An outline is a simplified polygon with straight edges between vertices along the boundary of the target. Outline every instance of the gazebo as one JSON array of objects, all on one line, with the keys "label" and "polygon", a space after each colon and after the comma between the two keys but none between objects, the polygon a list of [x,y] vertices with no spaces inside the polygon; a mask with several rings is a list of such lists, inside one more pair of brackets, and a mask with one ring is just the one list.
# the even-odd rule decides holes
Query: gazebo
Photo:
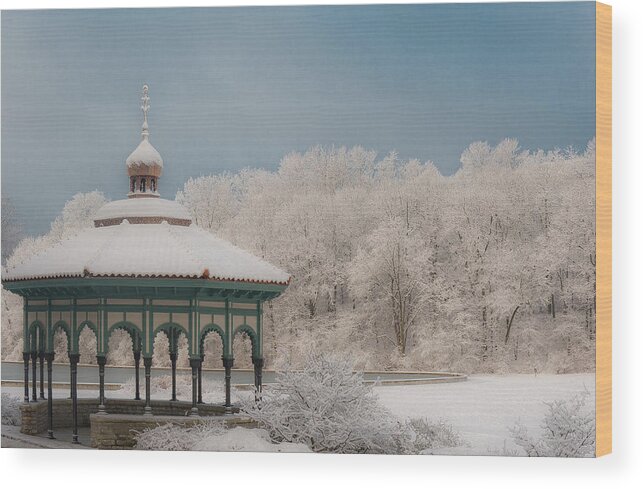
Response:
[{"label": "gazebo", "polygon": [[[80,333],[89,327],[96,335],[99,384],[98,412],[105,413],[105,367],[110,335],[116,330],[125,330],[132,338],[136,385],[136,399],[140,399],[139,367],[142,356],[145,374],[145,414],[151,415],[150,380],[155,336],[161,332],[167,335],[172,369],[172,400],[176,400],[176,367],[178,340],[182,333],[187,338],[192,384],[191,415],[198,415],[202,395],[201,378],[205,337],[214,332],[222,341],[222,359],[225,372],[225,408],[231,412],[231,371],[234,362],[233,344],[236,334],[245,333],[251,339],[255,389],[260,392],[262,383],[263,349],[262,307],[264,302],[280,295],[288,287],[290,276],[278,268],[198,227],[184,208],[174,201],[161,199],[158,190],[164,162],[149,140],[148,115],[149,105],[148,88],[145,84],[142,99],[143,121],[141,142],[125,161],[129,178],[127,199],[107,203],[95,216],[94,227],[81,232],[7,270],[2,280],[3,288],[24,297],[24,403],[47,399],[47,428],[49,437],[53,438],[52,364],[54,360],[54,337],[58,330],[65,331],[70,365],[73,441],[78,444],[78,414],[77,371]],[[44,361],[47,365],[47,397],[44,392]],[[30,360],[32,373],[31,398],[29,390]]]}]

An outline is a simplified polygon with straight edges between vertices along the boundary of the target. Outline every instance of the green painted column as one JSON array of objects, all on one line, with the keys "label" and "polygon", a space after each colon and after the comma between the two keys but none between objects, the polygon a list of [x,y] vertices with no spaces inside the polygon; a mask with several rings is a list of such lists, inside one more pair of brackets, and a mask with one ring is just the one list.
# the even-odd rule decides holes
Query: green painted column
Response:
[{"label": "green painted column", "polygon": [[200,404],[203,404],[202,389],[202,370],[204,359],[204,355],[202,352],[200,359],[198,370],[198,401],[196,401]]},{"label": "green painted column", "polygon": [[253,357],[252,361],[254,368],[255,393],[255,401],[259,401],[261,399],[262,383],[262,371],[264,364],[264,359],[262,358]]},{"label": "green painted column", "polygon": [[152,415],[151,402],[151,375],[152,357],[145,356],[143,360],[144,364],[145,372],[145,381],[146,387],[145,402],[144,415]]},{"label": "green painted column", "polygon": [[223,364],[225,372],[225,404],[226,412],[230,413],[232,405],[231,402],[231,370],[234,364],[233,351],[232,345],[233,345],[232,325],[231,318],[230,303],[227,298],[225,301],[225,336],[226,340],[224,343]]},{"label": "green painted column", "polygon": [[257,341],[256,350],[254,353],[258,358],[263,358],[263,329],[262,302],[257,300],[256,319],[256,343]]},{"label": "green painted column", "polygon": [[47,363],[47,389],[48,393],[47,397],[48,407],[47,405],[48,428],[48,436],[50,439],[54,439],[53,428],[53,398],[52,373],[54,356],[54,352],[47,352],[45,355]]},{"label": "green painted column", "polygon": [[44,393],[44,367],[45,353],[42,349],[39,353],[40,375],[40,397],[41,401],[46,399]]},{"label": "green painted column", "polygon": [[178,337],[179,333],[172,328],[169,329],[168,334],[169,346],[168,344],[169,351],[169,355],[171,363],[171,380],[172,384],[171,395],[171,401],[177,401],[176,392],[176,368],[178,352]]},{"label": "green painted column", "polygon": [[198,374],[197,373],[200,363],[200,359],[190,359],[190,364],[192,371],[192,405],[191,409],[190,416],[198,416],[197,397],[197,378]]},{"label": "green painted column", "polygon": [[135,400],[140,400],[140,362],[141,356],[140,345],[139,348],[134,350],[133,354],[134,358],[135,368]]},{"label": "green painted column", "polygon": [[96,357],[99,370],[99,401],[98,414],[106,414],[105,401],[105,374],[106,356],[102,355],[97,355]]},{"label": "green painted column", "polygon": [[[38,352],[34,350],[31,352],[32,370],[32,402],[38,402],[37,387],[37,368]],[[35,338],[35,333],[34,336],[34,343],[36,343]]]},{"label": "green painted column", "polygon": [[77,393],[77,364],[78,364],[80,355],[77,353],[72,353],[69,355],[70,359],[71,385],[72,411],[72,443],[77,444],[79,443],[78,438],[78,416]]},{"label": "green painted column", "polygon": [[30,355],[29,334],[28,315],[27,311],[28,307],[28,301],[25,297],[23,300],[23,351],[24,373],[24,402],[27,403],[29,402],[29,361]]},{"label": "green painted column", "polygon": [[223,363],[225,371],[225,404],[226,412],[231,412],[231,406],[232,408],[231,399],[231,370],[233,366],[234,362],[234,358],[223,358]]},{"label": "green painted column", "polygon": [[24,372],[24,402],[28,404],[30,399],[29,396],[29,364],[30,352],[23,352]]}]

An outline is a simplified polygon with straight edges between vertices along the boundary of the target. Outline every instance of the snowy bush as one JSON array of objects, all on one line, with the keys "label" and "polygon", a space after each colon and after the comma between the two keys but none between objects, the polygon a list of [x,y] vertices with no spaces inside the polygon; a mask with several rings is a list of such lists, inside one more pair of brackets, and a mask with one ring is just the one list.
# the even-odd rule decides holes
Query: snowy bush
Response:
[{"label": "snowy bush", "polygon": [[526,427],[519,423],[510,429],[515,443],[524,450],[527,456],[534,457],[592,457],[595,452],[595,411],[585,405],[590,393],[585,392],[567,400],[557,400],[547,404],[548,411],[544,418],[540,438],[534,438],[529,435]]},{"label": "snowy bush", "polygon": [[21,425],[20,406],[21,402],[21,398],[5,393],[1,393],[1,424],[6,425],[17,426]]},{"label": "snowy bush", "polygon": [[410,434],[410,442],[406,451],[409,453],[421,453],[430,449],[461,446],[462,442],[461,438],[452,426],[441,420],[436,422],[432,422],[425,418],[412,418],[407,421],[406,426],[407,430]]},{"label": "snowy bush", "polygon": [[[261,401],[246,400],[242,405],[243,411],[267,430],[274,441],[306,444],[313,452],[352,453],[415,453],[443,442],[448,436],[434,438],[435,434],[442,431],[439,427],[423,420],[401,421],[380,404],[370,385],[365,384],[362,374],[354,373],[352,362],[336,355],[315,353],[310,355],[303,371],[287,370],[278,375],[276,383],[266,390]],[[452,436],[454,444],[457,437]]]}]

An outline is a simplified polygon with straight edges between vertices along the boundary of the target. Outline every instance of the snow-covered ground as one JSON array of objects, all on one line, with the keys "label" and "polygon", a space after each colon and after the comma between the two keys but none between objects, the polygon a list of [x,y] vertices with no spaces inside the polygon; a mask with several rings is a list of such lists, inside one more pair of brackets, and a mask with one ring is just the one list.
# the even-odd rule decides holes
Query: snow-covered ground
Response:
[{"label": "snow-covered ground", "polygon": [[447,420],[460,434],[467,446],[435,451],[439,453],[478,455],[491,455],[516,452],[523,454],[513,443],[508,429],[518,420],[527,427],[530,433],[535,435],[540,432],[540,426],[547,409],[546,403],[558,399],[567,399],[587,389],[593,400],[595,392],[595,375],[591,373],[562,375],[473,375],[466,382],[426,385],[380,386],[375,389],[382,403],[399,417],[424,417]]},{"label": "snow-covered ground", "polygon": [[[399,417],[425,417],[436,420],[442,419],[451,424],[465,442],[465,446],[449,449],[437,450],[433,453],[479,455],[493,455],[507,453],[523,454],[512,441],[508,428],[520,420],[534,436],[538,433],[547,408],[545,403],[558,399],[567,399],[586,389],[594,398],[595,388],[595,377],[593,373],[584,374],[554,375],[473,375],[465,382],[425,385],[376,386],[375,391],[383,404]],[[222,445],[218,449],[239,449],[235,435],[217,440]],[[22,395],[23,389],[2,387],[2,391],[18,396]],[[96,391],[79,391],[79,397],[96,397]],[[107,397],[130,397],[116,391],[107,391]],[[61,398],[68,394],[67,390],[56,390],[54,395]],[[249,445],[261,450],[261,439]],[[153,398],[167,398],[166,394],[154,392]],[[242,432],[244,436],[250,434]]]}]

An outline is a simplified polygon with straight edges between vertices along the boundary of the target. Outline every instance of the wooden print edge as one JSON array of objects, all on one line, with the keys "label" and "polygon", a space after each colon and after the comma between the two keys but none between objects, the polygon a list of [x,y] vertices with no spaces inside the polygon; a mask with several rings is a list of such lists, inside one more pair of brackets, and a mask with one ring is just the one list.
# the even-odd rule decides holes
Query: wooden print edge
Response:
[{"label": "wooden print edge", "polygon": [[596,457],[611,453],[612,448],[612,236],[612,104],[612,6],[596,2],[596,353]]}]

